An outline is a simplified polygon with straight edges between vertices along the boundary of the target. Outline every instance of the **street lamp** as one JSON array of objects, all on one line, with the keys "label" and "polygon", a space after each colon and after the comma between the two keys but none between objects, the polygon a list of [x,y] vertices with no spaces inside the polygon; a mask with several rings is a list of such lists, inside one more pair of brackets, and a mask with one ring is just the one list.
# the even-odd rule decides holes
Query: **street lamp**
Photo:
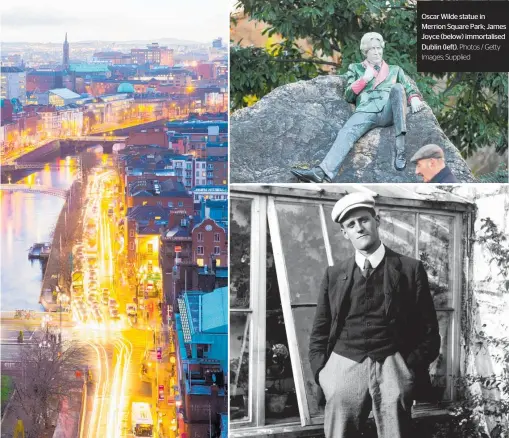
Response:
[{"label": "street lamp", "polygon": [[40,342],[39,345],[40,348],[51,348],[51,343],[49,341],[45,340],[44,340]]},{"label": "street lamp", "polygon": [[66,304],[70,301],[70,297],[67,295],[61,292],[60,291],[57,297],[57,302],[59,303],[60,307],[60,322],[59,339],[59,343],[61,343],[62,333],[62,303]]}]

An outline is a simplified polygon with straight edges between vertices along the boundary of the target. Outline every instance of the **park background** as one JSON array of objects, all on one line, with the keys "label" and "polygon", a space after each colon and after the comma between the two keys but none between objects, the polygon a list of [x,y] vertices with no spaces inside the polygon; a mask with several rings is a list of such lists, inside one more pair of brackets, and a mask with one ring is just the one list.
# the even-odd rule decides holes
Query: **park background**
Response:
[{"label": "park background", "polygon": [[385,40],[384,59],[390,64],[399,65],[417,84],[425,100],[431,108],[445,134],[458,149],[479,182],[508,182],[508,73],[458,72],[435,74],[417,72],[416,60],[417,52],[417,2],[402,0],[390,1],[368,0],[337,1],[287,0],[278,1],[240,0],[233,6],[230,23],[230,63],[231,67],[230,86],[230,109],[234,111],[253,104],[279,86],[328,74],[344,74],[350,63],[363,61],[363,57],[359,49],[360,40],[363,34],[370,31],[380,32]]}]

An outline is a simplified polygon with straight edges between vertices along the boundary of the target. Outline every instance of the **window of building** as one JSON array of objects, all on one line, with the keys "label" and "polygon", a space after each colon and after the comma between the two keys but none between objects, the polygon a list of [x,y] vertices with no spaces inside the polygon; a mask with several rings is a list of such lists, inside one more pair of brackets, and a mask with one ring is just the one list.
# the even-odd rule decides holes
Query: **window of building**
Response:
[{"label": "window of building", "polygon": [[[318,199],[315,193],[305,190],[278,188],[269,194],[261,187],[243,188],[237,191],[233,186],[230,219],[231,234],[230,252],[230,416],[232,437],[253,436],[260,434],[251,429],[252,435],[246,432],[245,428],[259,428],[259,433],[267,425],[271,425],[271,433],[294,437],[299,430],[323,432],[323,408],[317,405],[318,389],[308,361],[309,337],[315,313],[318,290],[326,267],[353,256],[351,245],[343,238],[339,226],[331,221],[331,212],[334,204],[345,191],[356,191],[347,187],[341,192],[321,193]],[[440,355],[430,368],[431,381],[445,402],[455,399],[454,377],[459,375],[459,328],[461,305],[462,265],[465,228],[464,212],[467,208],[459,204],[449,207],[445,201],[440,208],[414,200],[407,203],[389,195],[377,197],[377,208],[381,217],[380,234],[383,243],[398,252],[420,259],[426,268],[439,322],[442,345]],[[285,400],[277,405],[274,394],[284,395]]]},{"label": "window of building", "polygon": [[199,242],[203,242],[203,233],[199,232],[197,234],[197,241]]},{"label": "window of building", "polygon": [[178,207],[183,207],[183,205],[184,205],[182,201],[179,201],[178,203]]},{"label": "window of building", "polygon": [[146,206],[148,203],[148,201],[143,201],[142,204],[142,206]]},{"label": "window of building", "polygon": [[129,236],[131,237],[135,237],[135,230],[130,230],[129,232]]},{"label": "window of building", "polygon": [[147,254],[153,254],[154,245],[152,243],[148,243],[147,246]]},{"label": "window of building", "polygon": [[220,242],[220,233],[214,233],[214,242]]},{"label": "window of building", "polygon": [[168,207],[172,208],[173,206],[173,202],[172,201],[168,201],[167,204]]},{"label": "window of building", "polygon": [[130,250],[133,251],[134,251],[135,247],[134,249],[134,242],[130,242],[129,247]]},{"label": "window of building", "polygon": [[204,255],[204,247],[202,246],[198,246],[197,249],[197,254],[200,255]]},{"label": "window of building", "polygon": [[203,258],[197,258],[196,262],[198,266],[202,267],[204,266],[204,262]]},{"label": "window of building", "polygon": [[214,246],[214,255],[219,255],[220,253],[220,247],[218,246]]}]

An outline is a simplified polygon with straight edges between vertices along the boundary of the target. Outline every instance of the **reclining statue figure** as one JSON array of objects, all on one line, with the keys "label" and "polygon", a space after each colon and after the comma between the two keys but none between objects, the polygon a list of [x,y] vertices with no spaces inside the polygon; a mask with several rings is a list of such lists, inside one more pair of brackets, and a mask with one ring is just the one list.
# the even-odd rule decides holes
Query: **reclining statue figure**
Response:
[{"label": "reclining statue figure", "polygon": [[393,151],[393,161],[395,169],[401,171],[406,167],[405,139],[406,127],[406,108],[408,100],[414,113],[420,111],[424,106],[422,97],[412,84],[407,80],[403,71],[399,66],[387,64],[383,59],[383,49],[385,44],[382,36],[375,32],[368,32],[361,38],[360,49],[366,59],[361,63],[351,64],[346,74],[347,84],[345,91],[345,99],[350,103],[356,103],[355,111],[340,130],[331,148],[319,166],[306,170],[292,167],[291,172],[300,180],[304,182],[331,182],[336,175],[343,161],[357,140],[373,128],[395,125],[396,139]]}]

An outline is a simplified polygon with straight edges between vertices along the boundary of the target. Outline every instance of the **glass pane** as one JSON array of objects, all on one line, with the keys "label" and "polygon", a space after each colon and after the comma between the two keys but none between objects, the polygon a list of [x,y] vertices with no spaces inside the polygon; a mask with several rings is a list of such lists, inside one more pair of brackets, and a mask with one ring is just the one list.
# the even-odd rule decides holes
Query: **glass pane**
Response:
[{"label": "glass pane", "polygon": [[289,282],[292,304],[303,303],[316,303],[319,284],[328,265],[324,243],[318,205],[308,204],[294,204],[278,203],[276,207]]},{"label": "glass pane", "polygon": [[415,258],[415,237],[416,239],[415,213],[405,212],[390,210],[379,210],[380,222],[380,237],[382,242],[391,249],[401,254]]},{"label": "glass pane", "polygon": [[438,311],[437,316],[439,324],[439,329],[441,337],[441,344],[440,353],[437,359],[430,365],[430,374],[432,383],[436,390],[439,397],[445,401],[450,400],[450,388],[452,381],[450,374],[450,371],[448,371],[452,345],[450,345],[450,334],[452,319],[452,312],[448,311]]},{"label": "glass pane", "polygon": [[249,338],[250,334],[249,329],[251,318],[251,314],[244,314],[235,312],[230,314],[230,326],[229,330],[230,340],[230,417],[231,421],[245,419],[249,417],[249,406],[248,402],[249,386]]},{"label": "glass pane", "polygon": [[230,245],[230,307],[238,309],[246,308],[250,308],[250,260],[251,250],[250,246],[251,218],[251,199],[240,199],[232,198],[231,203],[230,232],[231,232]]},{"label": "glass pane", "polygon": [[419,258],[422,261],[427,272],[431,290],[436,308],[452,306],[452,282],[453,238],[454,232],[453,217],[434,215],[420,214],[419,252]]},{"label": "glass pane", "polygon": [[266,331],[267,335],[266,346],[265,416],[267,424],[298,420],[299,414],[292,369],[281,303],[280,295],[272,250],[270,242],[270,236],[267,236],[267,306]]},{"label": "glass pane", "polygon": [[[354,256],[354,250],[351,243],[342,234],[340,225],[332,221],[331,214],[333,209],[333,205],[329,206],[324,206],[324,211],[327,230],[329,237],[334,264],[336,264]],[[325,271],[325,267],[322,268],[322,277]]]},{"label": "glass pane", "polygon": [[315,381],[310,365],[308,357],[309,349],[309,343],[310,335],[316,310],[316,306],[312,307],[302,307],[293,309],[293,313],[296,327],[297,337],[299,341],[299,351],[302,362],[301,364],[304,375],[304,381],[309,411],[311,416],[323,415],[323,407],[318,405],[318,386]]}]

